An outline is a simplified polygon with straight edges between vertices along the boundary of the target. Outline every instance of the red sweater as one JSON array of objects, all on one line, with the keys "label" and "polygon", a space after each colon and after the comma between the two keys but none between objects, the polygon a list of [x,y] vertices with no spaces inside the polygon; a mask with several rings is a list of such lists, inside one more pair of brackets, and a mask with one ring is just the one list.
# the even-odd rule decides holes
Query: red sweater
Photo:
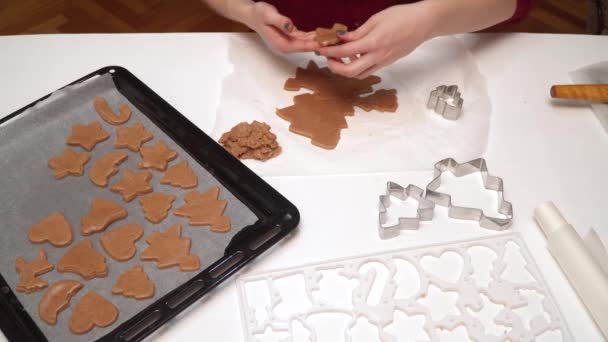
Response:
[{"label": "red sweater", "polygon": [[[364,23],[369,17],[378,12],[391,6],[406,3],[417,2],[413,0],[331,0],[263,0],[272,4],[278,9],[280,13],[292,19],[297,28],[304,31],[311,31],[318,27],[331,27],[335,22],[343,23],[351,29],[355,29]],[[517,0],[517,8],[512,18],[507,21],[511,22],[517,21],[525,17],[532,6],[533,0]]]}]

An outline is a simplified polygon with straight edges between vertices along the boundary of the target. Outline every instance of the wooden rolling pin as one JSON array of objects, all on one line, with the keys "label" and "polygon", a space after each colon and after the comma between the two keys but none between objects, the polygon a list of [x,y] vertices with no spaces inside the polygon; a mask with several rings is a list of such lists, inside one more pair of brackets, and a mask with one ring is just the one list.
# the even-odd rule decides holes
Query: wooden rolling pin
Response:
[{"label": "wooden rolling pin", "polygon": [[595,102],[608,103],[608,84],[589,84],[587,85],[555,85],[551,87],[551,97],[556,98],[564,99],[585,100]]}]

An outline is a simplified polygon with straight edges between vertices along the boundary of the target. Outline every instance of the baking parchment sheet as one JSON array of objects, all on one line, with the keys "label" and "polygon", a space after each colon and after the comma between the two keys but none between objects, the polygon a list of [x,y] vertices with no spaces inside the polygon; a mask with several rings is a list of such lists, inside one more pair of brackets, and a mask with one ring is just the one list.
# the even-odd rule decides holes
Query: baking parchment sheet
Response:
[{"label": "baking parchment sheet", "polygon": [[[239,122],[256,120],[268,122],[284,151],[280,156],[267,162],[245,161],[246,165],[262,176],[290,176],[423,170],[430,170],[437,161],[449,156],[464,161],[480,157],[486,151],[491,113],[491,106],[484,79],[469,51],[456,38],[438,38],[425,43],[412,54],[378,73],[383,80],[375,89],[398,89],[399,110],[395,113],[365,112],[357,108],[353,117],[346,117],[349,128],[342,130],[340,142],[335,150],[326,150],[313,146],[309,139],[288,131],[289,123],[275,115],[276,109],[292,105],[294,96],[303,92],[290,92],[283,90],[284,82],[295,75],[296,66],[304,66],[312,59],[321,67],[326,66],[325,60],[310,53],[285,56],[273,53],[256,34],[230,37],[229,58],[234,71],[224,79],[216,122],[212,135],[215,140]],[[454,84],[458,85],[464,97],[463,115],[456,121],[446,120],[426,107],[430,92],[438,86]]]},{"label": "baking parchment sheet", "polygon": [[[584,67],[570,72],[570,77],[575,84],[608,84],[608,61],[606,61]],[[592,103],[591,107],[596,116],[608,134],[608,104]]]},{"label": "baking parchment sheet", "polygon": [[[0,126],[0,254],[0,272],[34,321],[50,341],[91,341],[103,336],[167,293],[196,275],[199,271],[184,273],[175,268],[158,270],[154,262],[141,262],[138,255],[148,246],[144,239],[154,230],[164,231],[175,223],[182,223],[182,236],[192,238],[191,252],[200,256],[201,271],[223,256],[224,249],[235,234],[241,229],[257,221],[255,214],[229,192],[205,170],[116,90],[110,75],[103,75],[83,84],[60,90],[35,107]],[[93,108],[94,96],[104,96],[112,108],[118,108],[119,104],[128,103],[134,111],[126,126],[140,121],[155,137],[145,145],[150,145],[161,139],[178,152],[178,156],[170,165],[186,159],[200,178],[196,191],[205,191],[212,186],[220,186],[220,198],[229,201],[225,213],[231,218],[232,230],[225,234],[211,233],[208,227],[188,227],[187,219],[174,216],[172,212],[161,224],[152,224],[146,221],[137,199],[125,204],[120,195],[110,191],[109,187],[120,179],[125,169],[137,170],[138,154],[126,149],[119,150],[128,152],[129,158],[119,167],[119,173],[111,178],[107,188],[95,187],[88,177],[92,165],[99,157],[116,150],[112,146],[116,137],[116,127],[105,123]],[[49,260],[54,266],[68,249],[86,238],[80,234],[80,220],[89,211],[92,198],[109,198],[128,210],[128,217],[109,226],[106,231],[127,223],[139,223],[144,229],[144,236],[136,243],[138,254],[128,262],[118,262],[109,257],[99,244],[100,232],[88,237],[96,250],[105,256],[109,271],[108,276],[87,281],[73,273],[60,273],[56,270],[40,276],[51,284],[61,279],[73,279],[81,282],[85,285],[72,300],[70,307],[61,313],[55,326],[50,326],[38,317],[38,304],[45,290],[28,295],[14,291],[20,278],[15,270],[15,257],[22,256],[29,262],[35,257],[38,249],[42,248],[47,252]],[[109,139],[97,145],[91,153],[91,160],[86,164],[84,176],[55,180],[47,164],[50,158],[60,154],[66,146],[65,141],[71,133],[71,125],[78,123],[89,123],[98,120],[111,135]],[[72,334],[68,328],[69,317],[76,303],[92,289],[117,306],[119,313],[118,321],[106,328],[95,328],[90,332],[80,336]],[[32,244],[27,237],[29,227],[54,211],[62,211],[73,226],[74,242],[67,247],[57,248],[47,243],[40,245]],[[156,288],[153,299],[139,301],[110,293],[121,272],[131,269],[135,264],[141,264]],[[159,184],[161,172],[151,170],[153,177],[152,184],[155,192],[177,194],[173,209],[184,204],[183,195],[190,191]],[[78,146],[72,148],[80,153],[84,151]]]}]

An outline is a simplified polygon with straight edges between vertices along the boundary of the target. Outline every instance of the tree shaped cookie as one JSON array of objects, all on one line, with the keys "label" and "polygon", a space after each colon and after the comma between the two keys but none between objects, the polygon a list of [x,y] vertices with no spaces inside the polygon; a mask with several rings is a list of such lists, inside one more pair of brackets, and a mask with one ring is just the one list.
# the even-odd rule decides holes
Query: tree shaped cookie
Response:
[{"label": "tree shaped cookie", "polygon": [[53,171],[55,179],[62,179],[68,175],[77,176],[82,176],[84,173],[84,166],[89,160],[91,156],[87,153],[77,153],[67,147],[60,156],[54,157],[48,161],[48,165]]},{"label": "tree shaped cookie", "polygon": [[193,191],[184,196],[185,204],[174,211],[174,215],[189,218],[189,224],[192,226],[210,226],[211,231],[222,233],[230,231],[230,221],[229,217],[223,215],[227,202],[222,200],[218,200],[219,192],[219,187],[214,187],[204,193]]},{"label": "tree shaped cookie", "polygon": [[120,114],[115,114],[112,110],[104,97],[97,96],[94,101],[94,106],[96,110],[102,119],[108,123],[112,125],[119,125],[123,124],[128,121],[131,115],[131,109],[127,104],[123,104],[119,106],[119,110]]},{"label": "tree shaped cookie", "polygon": [[144,212],[145,218],[149,221],[153,223],[159,223],[167,217],[169,212],[176,197],[175,195],[170,195],[159,193],[153,193],[148,195],[140,197],[139,202]]},{"label": "tree shaped cookie", "polygon": [[84,216],[81,220],[81,234],[85,236],[105,230],[109,225],[118,220],[126,218],[128,214],[126,210],[110,200],[99,198],[93,200],[91,207],[91,211]]},{"label": "tree shaped cookie", "polygon": [[107,187],[109,178],[116,174],[118,171],[118,166],[128,158],[128,154],[125,152],[111,152],[100,158],[94,163],[89,176],[91,181],[96,185],[100,187]]},{"label": "tree shaped cookie", "polygon": [[122,179],[111,187],[111,191],[122,195],[123,200],[126,202],[130,202],[139,195],[149,193],[153,191],[150,181],[152,178],[152,174],[147,171],[142,171],[134,172],[128,169],[124,171]]},{"label": "tree shaped cookie", "polygon": [[140,149],[141,159],[138,164],[139,168],[150,168],[155,169],[161,171],[165,171],[169,162],[173,160],[177,157],[177,153],[175,150],[169,149],[165,142],[161,141],[157,141],[155,145],[151,146],[145,146]]},{"label": "tree shaped cookie", "polygon": [[96,326],[101,327],[106,327],[115,322],[118,317],[119,313],[116,307],[106,299],[94,291],[90,291],[77,303],[73,310],[69,320],[69,329],[75,334],[81,335],[86,333]]},{"label": "tree shaped cookie", "polygon": [[141,147],[145,142],[150,141],[153,137],[152,133],[146,130],[145,129],[142,123],[138,122],[128,127],[120,127],[116,129],[117,137],[113,147],[120,148],[127,148],[135,152],[139,152]]},{"label": "tree shaped cookie", "polygon": [[299,67],[296,71],[296,77],[287,80],[284,86],[284,90],[298,91],[304,88],[314,93],[294,96],[294,105],[283,109],[277,109],[277,115],[291,123],[289,131],[311,138],[311,144],[327,149],[334,149],[339,142],[341,129],[347,128],[345,116],[354,115],[354,107],[358,106],[368,111],[372,109],[386,111],[396,111],[398,104],[395,90],[383,90],[373,93],[373,86],[382,80],[376,76],[370,76],[364,79],[348,78],[333,73],[327,68],[319,68],[312,60],[305,69]]},{"label": "tree shaped cookie", "polygon": [[48,260],[44,249],[39,249],[37,256],[32,262],[27,262],[21,257],[16,257],[15,266],[17,273],[19,273],[20,277],[19,283],[17,284],[16,289],[18,292],[31,293],[38,291],[48,286],[48,282],[38,277],[40,275],[49,272],[55,268]]},{"label": "tree shaped cookie", "polygon": [[140,259],[144,261],[156,261],[158,269],[170,268],[168,267],[179,266],[180,271],[194,271],[200,269],[200,261],[197,255],[190,254],[191,242],[190,238],[181,237],[181,224],[175,224],[164,233],[157,231],[153,231],[146,240],[150,246],[140,254]]},{"label": "tree shaped cookie", "polygon": [[55,325],[57,321],[57,317],[61,311],[65,310],[69,305],[71,298],[82,288],[83,284],[74,280],[60,280],[51,285],[44,294],[39,303],[39,314],[40,318],[50,325]]},{"label": "tree shaped cookie", "polygon": [[90,151],[100,142],[107,140],[111,136],[108,132],[104,130],[100,122],[97,121],[87,125],[81,124],[77,124],[72,127],[72,135],[67,139],[66,143],[69,145],[80,146],[86,150]]},{"label": "tree shaped cookie", "polygon": [[134,298],[139,300],[151,298],[154,296],[155,286],[144,271],[142,265],[138,265],[129,270],[121,273],[116,284],[112,287],[112,294],[121,294],[126,297]]},{"label": "tree shaped cookie", "polygon": [[75,245],[62,256],[57,265],[58,271],[63,273],[68,272],[78,274],[85,279],[88,280],[98,277],[105,277],[108,273],[108,268],[105,262],[105,257],[94,249],[90,240],[84,240],[83,241]]},{"label": "tree shaped cookie", "polygon": [[163,176],[160,181],[161,184],[165,184],[186,189],[193,188],[198,185],[198,178],[196,174],[189,165],[187,161],[184,160],[176,165],[169,167],[165,174]]},{"label": "tree shaped cookie", "polygon": [[135,242],[143,236],[144,230],[139,224],[126,224],[104,233],[100,239],[100,244],[106,252],[109,255],[114,259],[120,261],[126,261],[130,259],[135,255],[137,250],[135,244]]},{"label": "tree shaped cookie", "polygon": [[315,40],[322,46],[329,46],[339,44],[340,40],[338,36],[338,32],[342,32],[346,33],[348,30],[347,26],[337,23],[330,29],[324,28],[316,28],[316,35]]},{"label": "tree shaped cookie", "polygon": [[28,239],[34,243],[41,243],[48,242],[57,247],[60,247],[68,245],[73,241],[72,227],[69,222],[61,212],[54,212],[32,226],[28,233]]}]

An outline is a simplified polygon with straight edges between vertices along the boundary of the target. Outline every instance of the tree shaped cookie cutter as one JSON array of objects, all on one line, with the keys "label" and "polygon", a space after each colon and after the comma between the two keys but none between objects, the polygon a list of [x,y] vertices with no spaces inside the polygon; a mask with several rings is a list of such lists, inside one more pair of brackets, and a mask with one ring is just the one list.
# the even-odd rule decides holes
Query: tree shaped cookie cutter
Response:
[{"label": "tree shaped cookie cutter", "polygon": [[[381,239],[388,239],[393,238],[399,235],[401,230],[418,230],[421,221],[428,221],[432,220],[435,203],[429,200],[424,197],[424,190],[414,185],[410,184],[405,188],[396,183],[388,181],[386,194],[379,197],[379,235]],[[397,225],[386,225],[388,220],[387,209],[391,203],[390,199],[392,196],[404,201],[410,198],[415,199],[418,203],[417,213],[416,217],[399,217]]]},{"label": "tree shaped cookie cutter", "polygon": [[[447,158],[436,163],[434,167],[434,178],[426,187],[426,198],[437,205],[447,207],[449,217],[457,219],[479,221],[479,225],[484,228],[498,231],[507,229],[510,225],[513,217],[513,211],[512,204],[504,199],[504,194],[503,179],[489,174],[485,159],[481,158],[460,164],[451,158]],[[449,194],[442,193],[435,191],[441,186],[441,175],[448,170],[457,177],[462,177],[477,172],[481,174],[486,189],[496,191],[498,196],[498,212],[506,217],[487,217],[481,209],[456,206],[452,204],[452,200]]]},{"label": "tree shaped cookie cutter", "polygon": [[463,104],[463,99],[460,92],[458,90],[458,86],[454,85],[447,86],[445,85],[441,85],[431,92],[430,97],[427,104],[427,108],[434,110],[438,114],[442,115],[445,119],[452,120],[456,120],[461,116]]}]

